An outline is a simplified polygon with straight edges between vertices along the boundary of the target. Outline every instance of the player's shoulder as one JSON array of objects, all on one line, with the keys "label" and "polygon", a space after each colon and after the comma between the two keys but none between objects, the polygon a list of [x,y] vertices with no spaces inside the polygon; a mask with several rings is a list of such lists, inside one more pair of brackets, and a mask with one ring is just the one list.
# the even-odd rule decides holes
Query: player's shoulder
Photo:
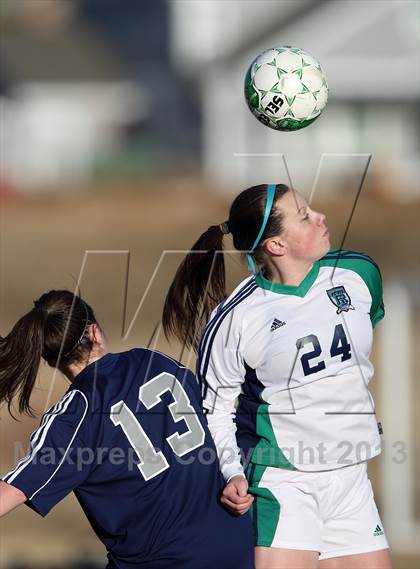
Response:
[{"label": "player's shoulder", "polygon": [[210,322],[215,319],[219,319],[223,315],[230,313],[235,313],[237,314],[247,306],[248,306],[253,294],[258,288],[254,274],[245,279],[234,289],[232,293],[221,302],[213,311],[210,318]]},{"label": "player's shoulder", "polygon": [[57,424],[65,422],[78,424],[84,421],[89,412],[90,404],[88,395],[84,391],[73,386],[70,386],[66,393],[51,407],[43,414],[41,425],[55,421]]},{"label": "player's shoulder", "polygon": [[155,349],[143,348],[134,348],[121,354],[123,358],[127,358],[137,363],[145,373],[147,376],[151,376],[166,372],[176,375],[192,373],[189,369],[176,359],[166,354]]},{"label": "player's shoulder", "polygon": [[198,359],[202,359],[207,351],[213,347],[216,337],[219,341],[218,346],[224,350],[226,337],[229,337],[231,341],[236,341],[237,335],[241,333],[243,320],[255,292],[259,288],[255,281],[254,274],[241,282],[228,297],[215,308],[202,332],[198,354]]},{"label": "player's shoulder", "polygon": [[373,258],[367,254],[361,252],[338,249],[331,249],[320,261],[320,266],[332,267],[343,271],[345,276],[346,270],[353,275],[357,274],[359,278],[363,281],[369,292],[371,300],[370,318],[374,327],[384,316],[383,292],[382,277],[379,267]]},{"label": "player's shoulder", "polygon": [[135,360],[139,362],[145,362],[148,364],[150,360],[154,360],[158,362],[172,366],[176,366],[183,367],[183,364],[174,358],[158,350],[145,347],[141,347],[139,348],[134,348],[126,352],[121,353],[124,356]]},{"label": "player's shoulder", "polygon": [[380,277],[380,269],[376,261],[371,256],[364,252],[340,249],[330,249],[324,257],[320,259],[320,266],[330,266],[346,270],[350,270],[359,273],[362,278],[371,278],[376,275]]},{"label": "player's shoulder", "polygon": [[76,388],[89,402],[93,408],[104,404],[115,397],[127,392],[135,385],[139,385],[160,374],[166,372],[179,378],[188,374],[189,370],[180,362],[161,352],[147,348],[140,347],[117,353],[109,353],[85,368],[75,379],[72,388]]}]

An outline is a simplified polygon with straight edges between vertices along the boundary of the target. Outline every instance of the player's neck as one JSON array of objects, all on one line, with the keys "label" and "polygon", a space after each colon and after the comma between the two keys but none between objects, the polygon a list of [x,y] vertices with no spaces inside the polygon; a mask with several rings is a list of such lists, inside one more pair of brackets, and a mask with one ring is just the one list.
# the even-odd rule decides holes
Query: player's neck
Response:
[{"label": "player's neck", "polygon": [[287,259],[282,259],[281,263],[277,262],[270,263],[270,267],[267,267],[269,280],[287,286],[299,286],[311,270],[313,265],[313,261],[303,261],[298,263],[294,260],[289,262]]},{"label": "player's neck", "polygon": [[65,373],[66,377],[72,382],[73,382],[77,375],[82,371],[89,365],[97,361],[108,353],[106,350],[102,349],[97,351],[93,352],[89,355],[88,359],[80,362],[76,362],[69,365]]}]

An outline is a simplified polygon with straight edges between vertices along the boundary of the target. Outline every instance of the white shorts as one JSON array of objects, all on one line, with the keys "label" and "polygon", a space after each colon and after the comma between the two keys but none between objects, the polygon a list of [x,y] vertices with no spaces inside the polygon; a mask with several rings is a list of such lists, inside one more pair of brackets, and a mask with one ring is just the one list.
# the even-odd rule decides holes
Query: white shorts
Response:
[{"label": "white shorts", "polygon": [[252,508],[252,514],[255,531],[255,545],[260,546],[319,551],[321,559],[372,552],[389,548],[374,499],[371,484],[367,474],[367,462],[333,470],[318,472],[305,472],[250,464],[247,470],[250,492],[255,497]]}]

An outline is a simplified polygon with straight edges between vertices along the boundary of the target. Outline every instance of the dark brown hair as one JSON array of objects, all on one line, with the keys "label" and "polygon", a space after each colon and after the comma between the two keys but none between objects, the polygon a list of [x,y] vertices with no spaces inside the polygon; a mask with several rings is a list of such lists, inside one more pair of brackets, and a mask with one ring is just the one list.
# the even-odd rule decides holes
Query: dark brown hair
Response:
[{"label": "dark brown hair", "polygon": [[52,367],[56,367],[64,372],[69,364],[83,360],[84,355],[92,350],[92,343],[88,334],[88,324],[97,323],[92,308],[79,297],[66,290],[52,290],[34,301],[34,308],[17,321],[9,334],[5,338],[0,337],[0,403],[6,402],[10,413],[13,399],[18,394],[18,412],[34,416],[29,402],[42,357]]},{"label": "dark brown hair", "polygon": [[[225,274],[225,267],[223,255],[223,236],[226,231],[226,224],[212,226],[200,236],[178,269],[168,292],[165,302],[162,321],[166,337],[175,336],[185,345],[197,349],[199,341],[199,334],[208,320],[212,310],[226,297]],[[232,234],[234,247],[241,252],[247,253],[252,247],[258,235],[263,221],[267,197],[267,184],[251,187],[241,192],[232,203],[227,223],[228,231]],[[262,244],[265,240],[282,232],[282,215],[274,206],[289,189],[285,184],[277,184],[274,201],[266,227],[258,245],[253,254],[256,264],[263,265],[264,260],[264,250]]]}]

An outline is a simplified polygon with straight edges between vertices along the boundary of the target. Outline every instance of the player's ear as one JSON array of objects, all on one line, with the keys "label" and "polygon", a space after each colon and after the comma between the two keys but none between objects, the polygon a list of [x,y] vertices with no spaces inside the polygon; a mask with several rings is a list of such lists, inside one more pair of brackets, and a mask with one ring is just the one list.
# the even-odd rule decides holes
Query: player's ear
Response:
[{"label": "player's ear", "polygon": [[93,323],[89,325],[88,331],[90,339],[93,343],[95,345],[103,345],[104,343],[104,339],[103,334],[100,328],[97,323]]},{"label": "player's ear", "polygon": [[273,256],[279,257],[285,255],[285,244],[283,240],[278,236],[265,240],[264,247],[267,253]]}]

